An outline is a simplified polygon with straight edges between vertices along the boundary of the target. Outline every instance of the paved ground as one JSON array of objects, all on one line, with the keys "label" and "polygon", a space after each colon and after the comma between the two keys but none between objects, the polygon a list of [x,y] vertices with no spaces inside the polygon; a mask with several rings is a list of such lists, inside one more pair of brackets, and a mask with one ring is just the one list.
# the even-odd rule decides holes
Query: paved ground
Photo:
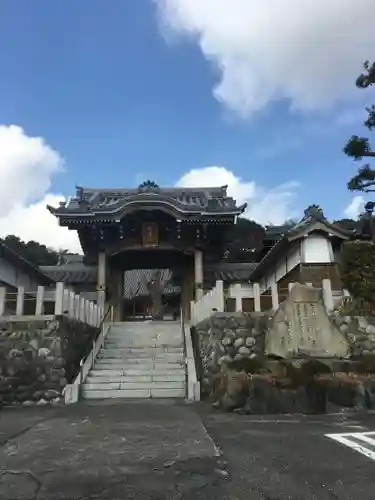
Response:
[{"label": "paved ground", "polygon": [[166,499],[183,500],[285,500],[369,500],[374,498],[375,484],[374,466],[375,444],[365,443],[370,452],[366,455],[325,436],[329,434],[355,433],[375,431],[375,415],[356,416],[290,417],[248,417],[218,413],[203,405],[182,405],[163,402],[127,403],[113,401],[105,404],[83,404],[62,408],[48,408],[5,410],[0,412],[0,500],[19,500],[108,500],[126,499],[149,500]]}]

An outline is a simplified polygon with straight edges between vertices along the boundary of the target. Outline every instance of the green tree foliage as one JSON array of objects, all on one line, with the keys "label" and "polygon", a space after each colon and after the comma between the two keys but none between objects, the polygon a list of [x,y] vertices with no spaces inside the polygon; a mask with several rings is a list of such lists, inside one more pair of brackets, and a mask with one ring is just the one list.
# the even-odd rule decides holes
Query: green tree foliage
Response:
[{"label": "green tree foliage", "polygon": [[265,229],[257,223],[244,217],[238,217],[237,222],[229,232],[223,257],[228,262],[255,262],[258,254],[262,247],[265,233]]},{"label": "green tree foliage", "polygon": [[352,219],[346,218],[338,220],[337,220],[332,223],[346,230],[351,231],[358,229],[359,223],[359,222]]},{"label": "green tree foliage", "polygon": [[344,287],[349,291],[353,298],[368,303],[375,304],[375,246],[373,242],[356,240],[344,243],[341,259],[340,272]]},{"label": "green tree foliage", "polygon": [[[359,168],[358,172],[348,183],[348,190],[355,191],[371,192],[375,191],[375,170],[371,168],[370,164],[365,164]],[[370,145],[369,139],[365,137],[361,137],[353,135],[349,140],[344,149],[345,154],[358,161],[364,158],[374,158],[375,154]],[[375,63],[371,63],[367,61],[364,65],[365,72],[358,77],[356,83],[357,87],[363,89],[367,88],[375,84]],[[375,106],[373,103],[371,106],[366,108],[368,116],[364,124],[366,128],[371,131],[375,126]]]},{"label": "green tree foliage", "polygon": [[57,265],[59,257],[59,252],[53,250],[49,248],[34,241],[24,242],[19,237],[12,235],[8,235],[3,240],[6,245],[15,252],[27,260],[31,263],[38,266],[43,265]]}]

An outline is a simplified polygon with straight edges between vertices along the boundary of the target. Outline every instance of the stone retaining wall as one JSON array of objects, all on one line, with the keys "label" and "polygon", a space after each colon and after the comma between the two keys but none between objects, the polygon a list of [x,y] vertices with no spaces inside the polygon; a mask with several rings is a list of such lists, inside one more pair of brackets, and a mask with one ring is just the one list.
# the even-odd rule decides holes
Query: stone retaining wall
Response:
[{"label": "stone retaining wall", "polygon": [[[201,384],[204,396],[209,397],[215,405],[228,411],[237,410],[253,413],[303,413],[333,411],[338,411],[342,408],[367,409],[375,409],[375,317],[368,318],[345,316],[336,311],[329,317],[325,316],[332,336],[341,334],[348,347],[336,352],[345,352],[345,356],[331,354],[337,347],[337,342],[327,343],[327,351],[316,349],[314,342],[307,338],[312,345],[311,351],[300,349],[293,353],[286,350],[286,358],[266,354],[266,340],[273,337],[278,338],[281,334],[275,327],[275,316],[272,312],[256,313],[216,313],[210,318],[196,325],[193,338],[199,343],[201,363]],[[301,337],[296,328],[292,328],[288,334]],[[328,377],[324,383],[321,378],[323,373]]]},{"label": "stone retaining wall", "polygon": [[96,337],[98,329],[65,317],[48,321],[43,321],[27,323],[9,323],[5,321],[0,323],[0,405],[21,404],[25,406],[36,404],[41,405],[60,402],[66,384],[72,382],[79,370],[80,358],[91,348],[92,340]]},{"label": "stone retaining wall", "polygon": [[202,367],[202,390],[207,395],[211,392],[212,376],[233,366],[240,370],[242,366],[246,371],[250,365],[257,366],[258,358],[263,356],[265,337],[272,315],[268,313],[216,313],[208,319],[198,324],[195,329],[195,337],[198,341]]},{"label": "stone retaining wall", "polygon": [[334,323],[347,337],[351,347],[351,356],[355,358],[366,356],[375,355],[375,317],[344,316],[337,311],[333,313],[331,318]]}]

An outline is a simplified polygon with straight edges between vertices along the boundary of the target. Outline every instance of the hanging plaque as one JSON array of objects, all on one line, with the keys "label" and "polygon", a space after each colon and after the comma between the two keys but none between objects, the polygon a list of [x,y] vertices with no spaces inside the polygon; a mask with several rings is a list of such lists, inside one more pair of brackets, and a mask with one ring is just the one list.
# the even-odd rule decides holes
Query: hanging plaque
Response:
[{"label": "hanging plaque", "polygon": [[152,222],[153,223],[144,223],[142,226],[142,245],[145,247],[153,247],[158,246],[159,242],[158,233],[158,228],[157,224]]}]

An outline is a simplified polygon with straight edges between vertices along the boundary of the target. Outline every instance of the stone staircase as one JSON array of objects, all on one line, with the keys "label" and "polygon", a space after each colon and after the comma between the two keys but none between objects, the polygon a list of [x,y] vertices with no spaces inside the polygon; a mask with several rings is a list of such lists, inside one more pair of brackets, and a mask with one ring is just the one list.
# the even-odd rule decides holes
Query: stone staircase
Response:
[{"label": "stone staircase", "polygon": [[186,388],[186,377],[183,340],[180,322],[170,321],[146,322],[133,322],[113,323],[108,332],[104,345],[100,351],[90,372],[82,385],[81,393],[82,399],[131,398],[185,398]]}]

